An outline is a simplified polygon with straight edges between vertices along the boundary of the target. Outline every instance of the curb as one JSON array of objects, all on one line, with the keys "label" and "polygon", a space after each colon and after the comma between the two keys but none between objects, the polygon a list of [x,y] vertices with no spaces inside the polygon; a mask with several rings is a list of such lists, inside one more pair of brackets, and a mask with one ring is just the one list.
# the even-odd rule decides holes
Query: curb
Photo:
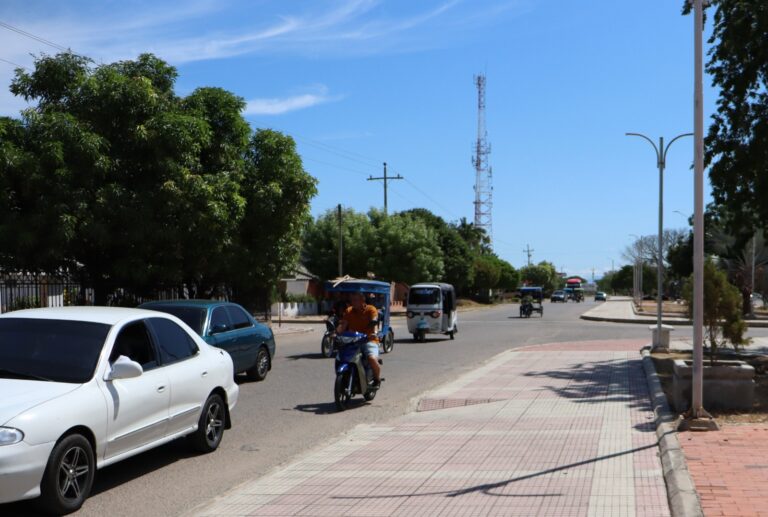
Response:
[{"label": "curb", "polygon": [[[639,324],[652,325],[656,323],[656,319],[639,319],[617,318],[594,316],[584,314],[580,316],[580,319],[590,321],[605,322],[622,323]],[[756,320],[744,320],[749,328],[768,328],[768,321]],[[663,324],[691,326],[692,322],[689,320],[668,320],[662,319]]]},{"label": "curb", "polygon": [[650,345],[641,349],[642,360],[651,399],[656,425],[656,429],[664,478],[666,483],[670,510],[673,517],[700,517],[704,515],[700,500],[689,472],[683,451],[679,441],[675,424],[678,418],[671,411],[657,375],[650,353]]}]

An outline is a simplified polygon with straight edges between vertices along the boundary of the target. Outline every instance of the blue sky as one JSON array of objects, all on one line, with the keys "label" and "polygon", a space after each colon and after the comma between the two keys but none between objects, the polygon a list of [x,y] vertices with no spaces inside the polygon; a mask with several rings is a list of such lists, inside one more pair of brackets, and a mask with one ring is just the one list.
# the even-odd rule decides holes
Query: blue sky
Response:
[{"label": "blue sky", "polygon": [[[693,50],[692,18],[680,16],[682,0],[649,0],[645,2],[505,0],[368,0],[304,1],[272,0],[74,1],[4,0],[0,6],[0,20],[102,62],[131,58],[150,50],[179,68],[178,91],[182,96],[199,86],[222,86],[247,100],[246,116],[253,126],[274,128],[295,136],[306,167],[321,183],[311,209],[316,216],[339,203],[362,211],[383,205],[382,183],[365,181],[369,174],[380,175],[383,160],[392,174],[402,174],[407,180],[390,183],[389,211],[425,207],[449,220],[473,219],[474,173],[470,160],[476,132],[476,93],[472,75],[487,73],[487,125],[494,176],[494,251],[517,267],[525,264],[525,245],[534,249],[533,261],[550,260],[570,274],[596,275],[622,263],[621,253],[633,234],[653,234],[657,228],[658,178],[653,151],[645,141],[624,136],[628,130],[668,138],[692,130]],[[692,209],[692,139],[682,139],[670,149],[665,182],[665,227],[683,228]],[[25,66],[32,64],[32,54],[57,52],[52,47],[0,27],[0,58]],[[25,104],[0,89],[0,114],[16,114]],[[14,67],[0,61],[0,84],[8,85]],[[713,112],[716,91],[705,90],[706,116]]]}]

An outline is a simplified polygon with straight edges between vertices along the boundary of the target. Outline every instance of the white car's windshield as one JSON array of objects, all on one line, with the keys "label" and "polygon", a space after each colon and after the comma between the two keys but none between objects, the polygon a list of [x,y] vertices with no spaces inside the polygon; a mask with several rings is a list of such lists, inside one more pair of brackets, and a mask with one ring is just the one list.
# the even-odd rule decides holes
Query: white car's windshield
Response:
[{"label": "white car's windshield", "polygon": [[105,324],[76,321],[29,318],[1,318],[0,323],[0,378],[30,379],[72,383],[84,383],[91,379],[110,326]]}]

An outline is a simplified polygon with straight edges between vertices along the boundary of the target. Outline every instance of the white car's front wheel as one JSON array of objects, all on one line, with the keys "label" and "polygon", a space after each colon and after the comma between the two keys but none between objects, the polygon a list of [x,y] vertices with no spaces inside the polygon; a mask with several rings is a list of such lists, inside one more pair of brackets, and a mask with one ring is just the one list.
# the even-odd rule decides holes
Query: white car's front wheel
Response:
[{"label": "white car's front wheel", "polygon": [[71,434],[63,438],[53,449],[41,482],[41,491],[40,504],[44,510],[56,515],[68,514],[78,510],[87,498],[91,490],[95,474],[95,459],[91,444],[85,437],[79,434]]}]

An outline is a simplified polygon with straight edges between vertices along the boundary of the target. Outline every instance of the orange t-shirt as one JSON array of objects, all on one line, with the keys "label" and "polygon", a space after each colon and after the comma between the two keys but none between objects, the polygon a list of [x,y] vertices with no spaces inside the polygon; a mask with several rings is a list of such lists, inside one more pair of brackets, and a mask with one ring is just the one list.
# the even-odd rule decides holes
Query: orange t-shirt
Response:
[{"label": "orange t-shirt", "polygon": [[353,307],[348,307],[344,313],[343,318],[348,323],[347,328],[348,330],[367,334],[370,341],[377,342],[379,341],[375,331],[375,327],[371,327],[371,322],[378,322],[378,311],[374,306],[366,304],[362,311],[357,310]]}]

